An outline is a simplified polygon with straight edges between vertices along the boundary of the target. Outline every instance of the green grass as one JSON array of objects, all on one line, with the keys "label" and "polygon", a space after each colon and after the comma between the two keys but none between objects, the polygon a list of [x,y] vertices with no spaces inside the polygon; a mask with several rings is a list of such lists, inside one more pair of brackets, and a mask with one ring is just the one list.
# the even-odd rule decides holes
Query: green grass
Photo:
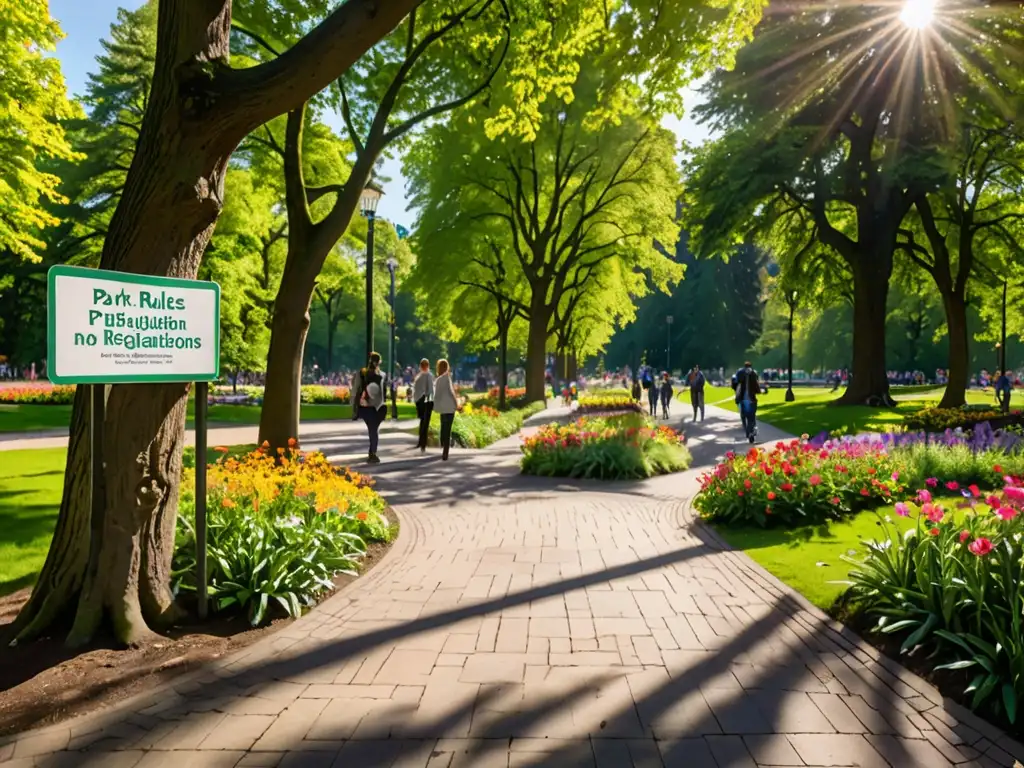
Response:
[{"label": "green grass", "polygon": [[[794,435],[806,434],[815,435],[823,431],[845,430],[849,433],[872,431],[883,432],[902,426],[903,417],[926,407],[935,407],[942,397],[943,389],[939,388],[897,397],[897,406],[892,409],[880,409],[863,406],[836,406],[831,403],[840,395],[823,388],[794,388],[795,402],[785,403],[785,387],[774,387],[758,399],[758,420]],[[708,405],[714,405],[734,412],[738,410],[732,391],[726,387],[708,387],[704,398]],[[967,393],[967,403],[995,405],[991,392],[971,391]],[[683,392],[681,398],[688,403],[689,393]]]},{"label": "green grass", "polygon": [[[848,586],[832,582],[847,580],[850,565],[840,558],[844,554],[859,558],[865,551],[865,542],[884,537],[878,512],[868,510],[842,521],[793,529],[730,528],[715,526],[717,532],[734,548],[743,551],[764,568],[823,610],[828,610]],[[915,524],[913,519],[889,515],[903,531]]]},{"label": "green grass", "polygon": [[[34,583],[44,563],[58,514],[61,498],[66,450],[60,448],[2,452],[0,462],[0,540],[0,595],[5,595]],[[42,406],[52,408],[61,406]]]},{"label": "green grass", "polygon": [[[29,432],[68,428],[71,416],[71,405],[5,405],[0,405],[0,433]],[[211,424],[255,425],[259,423],[261,407],[253,405],[222,405],[209,406],[208,417]],[[345,420],[351,418],[351,407],[346,404],[301,404],[300,417],[303,422],[337,420]],[[415,404],[399,402],[398,409],[400,419],[412,419],[416,417]],[[188,427],[193,427],[193,403],[189,403]]]},{"label": "green grass", "polygon": [[[9,594],[34,583],[44,564],[57,519],[62,495],[66,453],[64,448],[6,451],[0,453],[0,575],[0,596]],[[230,455],[239,455],[253,449],[252,445],[230,446]],[[209,462],[216,461],[222,455],[211,447],[207,453]],[[185,448],[186,454],[192,454],[192,461],[186,455],[186,463],[194,463],[194,448]]]}]

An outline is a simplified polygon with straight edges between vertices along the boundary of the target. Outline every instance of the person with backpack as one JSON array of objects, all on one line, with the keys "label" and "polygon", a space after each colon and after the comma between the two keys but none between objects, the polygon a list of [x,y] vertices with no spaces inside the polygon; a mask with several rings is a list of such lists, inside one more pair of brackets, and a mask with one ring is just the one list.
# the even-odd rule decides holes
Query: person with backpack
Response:
[{"label": "person with backpack", "polygon": [[650,416],[657,417],[658,392],[658,388],[653,379],[649,369],[644,372],[643,384],[648,393],[649,411]]},{"label": "person with backpack", "polygon": [[760,384],[757,373],[753,370],[751,362],[747,361],[744,366],[736,375],[735,400],[739,407],[742,422],[745,433],[750,443],[754,443],[757,435],[756,413],[757,407],[757,398],[760,391]]},{"label": "person with backpack", "polygon": [[385,400],[384,377],[380,371],[381,356],[376,352],[372,352],[369,357],[367,366],[363,368],[355,375],[352,390],[352,420],[362,419],[367,426],[369,439],[369,449],[368,464],[380,464],[377,454],[380,424],[385,420],[387,410]]},{"label": "person with backpack", "polygon": [[442,460],[448,460],[455,414],[458,408],[458,399],[451,376],[449,362],[442,358],[437,364],[437,376],[434,383],[434,408],[440,416],[440,439],[442,450]]},{"label": "person with backpack", "polygon": [[693,410],[693,421],[697,421],[697,414],[699,409],[701,422],[705,419],[705,412],[704,393],[706,380],[698,365],[695,365],[688,376],[689,382],[691,403]]},{"label": "person with backpack", "polygon": [[430,361],[424,358],[420,362],[420,369],[414,380],[412,388],[412,397],[415,403],[419,423],[419,427],[417,448],[422,452],[426,452],[430,421],[434,406],[433,398],[434,394],[434,378],[430,371]]},{"label": "person with backpack", "polygon": [[662,408],[663,419],[669,419],[670,404],[673,396],[673,390],[669,372],[664,372],[662,376],[662,381],[660,387],[660,397]]},{"label": "person with backpack", "polygon": [[1000,406],[1002,413],[1009,413],[1012,394],[1012,383],[1006,371],[997,371],[994,385],[997,402]]}]

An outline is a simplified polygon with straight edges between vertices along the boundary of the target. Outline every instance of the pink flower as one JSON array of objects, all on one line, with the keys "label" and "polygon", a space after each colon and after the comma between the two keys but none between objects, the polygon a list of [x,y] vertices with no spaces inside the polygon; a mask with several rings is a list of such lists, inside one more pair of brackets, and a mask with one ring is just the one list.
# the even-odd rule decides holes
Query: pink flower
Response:
[{"label": "pink flower", "polygon": [[836,505],[840,504],[840,499],[838,496],[834,496],[831,500],[832,505]]},{"label": "pink flower", "polygon": [[944,510],[940,506],[928,503],[922,507],[922,512],[930,522],[935,523],[941,522],[944,516]]},{"label": "pink flower", "polygon": [[909,517],[909,510],[908,505],[902,502],[898,502],[895,506],[895,512],[900,516],[905,517]]},{"label": "pink flower", "polygon": [[921,489],[917,495],[917,501],[922,504],[927,503],[932,501],[932,496],[930,492],[925,489]]},{"label": "pink flower", "polygon": [[1004,506],[997,509],[996,513],[1002,520],[1007,521],[1011,520],[1017,516],[1018,512],[1016,509],[1008,506]]},{"label": "pink flower", "polygon": [[970,535],[969,531],[965,530],[964,530],[959,534],[959,539],[961,543],[965,542],[969,537]]},{"label": "pink flower", "polygon": [[981,537],[974,540],[968,547],[969,551],[973,554],[980,557],[989,554],[993,548],[993,544],[988,538]]},{"label": "pink flower", "polygon": [[951,491],[955,491],[959,490],[959,484],[955,481],[950,481],[945,484],[947,489]]},{"label": "pink flower", "polygon": [[990,508],[997,509],[1000,505],[1000,500],[997,496],[989,494],[986,498],[985,502]]},{"label": "pink flower", "polygon": [[822,480],[819,474],[814,474],[809,477],[809,482],[811,486],[819,486]]},{"label": "pink flower", "polygon": [[1024,502],[1024,488],[1013,486],[1007,486],[1004,490],[1007,496],[1015,501]]},{"label": "pink flower", "polygon": [[926,484],[930,487],[933,488],[937,487],[939,482],[937,478],[932,477],[925,480]]},{"label": "pink flower", "polygon": [[898,471],[891,474],[891,478],[893,482],[898,482],[899,480],[900,475]]}]

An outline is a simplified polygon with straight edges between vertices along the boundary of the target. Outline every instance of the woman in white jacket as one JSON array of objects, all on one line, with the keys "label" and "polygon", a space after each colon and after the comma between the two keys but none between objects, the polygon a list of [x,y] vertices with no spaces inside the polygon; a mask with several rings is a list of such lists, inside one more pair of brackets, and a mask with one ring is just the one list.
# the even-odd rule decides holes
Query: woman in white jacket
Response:
[{"label": "woman in white jacket", "polygon": [[434,383],[434,410],[440,415],[440,437],[442,448],[442,460],[448,459],[451,442],[452,428],[456,411],[458,406],[456,393],[452,379],[448,360],[440,359],[437,364],[437,376]]}]

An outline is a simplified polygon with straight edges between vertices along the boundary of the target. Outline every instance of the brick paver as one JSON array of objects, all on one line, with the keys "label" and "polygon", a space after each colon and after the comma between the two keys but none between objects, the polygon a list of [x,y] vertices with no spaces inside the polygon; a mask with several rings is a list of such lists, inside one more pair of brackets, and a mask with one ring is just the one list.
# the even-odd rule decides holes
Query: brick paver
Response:
[{"label": "brick paver", "polygon": [[[0,759],[12,766],[399,766],[612,766],[843,766],[913,768],[1010,766],[1023,749],[998,730],[970,715],[831,621],[739,553],[729,551],[694,519],[688,505],[699,472],[738,442],[736,417],[710,407],[708,421],[690,430],[697,468],[688,473],[634,484],[606,484],[524,478],[516,475],[517,439],[477,453],[457,452],[446,465],[396,440],[378,482],[400,516],[403,528],[393,550],[378,567],[305,617],[248,649],[126,704],[0,742]],[[324,432],[314,443],[331,454],[333,436]]]}]

